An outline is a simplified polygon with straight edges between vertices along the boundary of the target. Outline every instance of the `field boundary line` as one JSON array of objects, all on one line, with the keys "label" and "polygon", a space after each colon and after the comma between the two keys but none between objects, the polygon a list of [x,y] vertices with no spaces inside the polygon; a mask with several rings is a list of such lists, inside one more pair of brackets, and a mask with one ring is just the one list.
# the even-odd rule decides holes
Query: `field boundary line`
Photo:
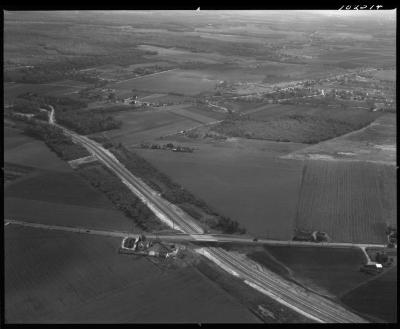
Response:
[{"label": "field boundary line", "polygon": [[[382,272],[377,274],[377,275],[372,276],[364,281],[349,289],[339,294],[338,297],[340,299],[346,295],[346,294],[350,293],[354,290],[367,284],[375,280],[376,280],[394,268],[390,268],[387,270]],[[397,264],[396,265],[397,267]]]},{"label": "field boundary line", "polygon": [[147,77],[152,76],[163,73],[176,70],[179,68],[173,68],[175,69],[171,69],[157,72],[145,75],[144,75],[137,77],[131,78],[124,80],[119,81],[112,84],[117,84],[129,81],[138,79]]}]

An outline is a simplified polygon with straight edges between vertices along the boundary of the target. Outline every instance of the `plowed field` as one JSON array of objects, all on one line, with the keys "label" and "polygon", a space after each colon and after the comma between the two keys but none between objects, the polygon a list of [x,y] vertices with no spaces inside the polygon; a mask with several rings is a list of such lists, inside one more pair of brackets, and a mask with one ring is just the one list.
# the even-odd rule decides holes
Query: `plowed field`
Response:
[{"label": "plowed field", "polygon": [[396,225],[396,173],[394,167],[364,162],[318,161],[319,160],[307,161],[304,167],[297,214],[296,219],[296,227],[300,229],[325,231],[335,241],[361,243],[383,243],[387,242],[385,232],[386,224]]}]

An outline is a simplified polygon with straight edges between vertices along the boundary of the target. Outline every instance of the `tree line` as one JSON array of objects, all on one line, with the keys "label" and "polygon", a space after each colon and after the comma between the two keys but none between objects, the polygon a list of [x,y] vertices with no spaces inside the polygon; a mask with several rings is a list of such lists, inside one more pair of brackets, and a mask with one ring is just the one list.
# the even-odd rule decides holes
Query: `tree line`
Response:
[{"label": "tree line", "polygon": [[21,94],[18,99],[17,97],[18,102],[22,102],[22,105],[17,107],[19,108],[27,105],[26,110],[36,107],[48,108],[47,104],[51,104],[55,108],[56,119],[58,123],[81,134],[89,134],[118,128],[122,125],[121,121],[117,120],[112,116],[101,111],[85,110],[87,103],[81,100],[78,100],[66,97],[61,97],[45,96],[32,93]]},{"label": "tree line", "polygon": [[135,55],[139,56],[145,53],[136,51],[135,54],[129,53],[123,53],[104,56],[106,55],[72,57],[65,58],[53,63],[40,64],[33,67],[27,67],[4,71],[4,81],[7,82],[32,83],[46,83],[58,81],[65,79],[72,79],[92,83],[102,83],[98,77],[84,72],[78,71],[83,69],[113,63],[117,63],[122,66],[133,64],[139,59]]},{"label": "tree line", "polygon": [[[245,234],[246,230],[240,226],[238,222],[233,220],[228,217],[220,215],[203,200],[196,198],[192,193],[185,189],[180,185],[172,181],[170,177],[159,171],[146,160],[135,153],[127,150],[120,142],[119,145],[109,148],[109,149],[126,168],[136,175],[140,177],[150,186],[161,194],[166,199],[170,202],[178,205],[185,204],[190,204],[202,210],[207,214],[213,216],[216,220],[209,222],[210,227],[229,234],[236,233]],[[199,214],[196,214],[192,217],[199,219]],[[194,210],[190,211],[193,216],[193,211]]]},{"label": "tree line", "polygon": [[25,134],[34,138],[44,141],[46,145],[58,155],[62,160],[68,161],[84,157],[89,155],[89,152],[83,147],[78,144],[73,143],[69,137],[65,136],[61,129],[57,127],[51,126],[46,123],[42,123],[32,120],[27,120],[28,124],[25,126],[24,131]]},{"label": "tree line", "polygon": [[118,209],[124,212],[125,215],[133,220],[140,228],[146,231],[159,230],[165,229],[167,228],[153,213],[148,207],[125,186],[114,174],[109,171],[109,169],[99,164],[88,164],[80,166],[77,171],[96,188],[103,192]]},{"label": "tree line", "polygon": [[104,115],[106,114],[90,111],[75,112],[71,111],[61,111],[56,113],[57,122],[64,126],[73,130],[81,134],[89,134],[113,129],[117,129],[121,127],[122,123],[121,121],[116,119],[110,115]]}]

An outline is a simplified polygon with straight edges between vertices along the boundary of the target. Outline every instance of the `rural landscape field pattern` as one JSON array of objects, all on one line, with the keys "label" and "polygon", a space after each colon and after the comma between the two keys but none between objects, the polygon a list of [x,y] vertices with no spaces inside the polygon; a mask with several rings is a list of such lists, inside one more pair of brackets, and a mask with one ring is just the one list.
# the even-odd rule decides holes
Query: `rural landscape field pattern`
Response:
[{"label": "rural landscape field pattern", "polygon": [[[397,234],[396,147],[396,14],[389,11],[354,14],[329,11],[118,11],[112,12],[92,11],[4,11],[4,160],[5,322],[10,323],[34,323],[263,322],[270,323],[314,321],[293,307],[250,287],[195,251],[204,247],[214,247],[213,242],[183,241],[176,257],[167,260],[119,253],[121,238],[69,232],[68,228],[151,235],[177,234],[178,221],[168,224],[108,166],[81,143],[64,132],[62,127],[97,143],[159,197],[178,207],[208,235],[231,235],[243,242],[220,244],[225,251],[248,257],[262,267],[307,291],[332,301],[369,322],[395,322],[397,318],[397,243],[389,240]],[[357,247],[368,245],[390,255],[391,262],[380,273],[372,276],[359,271],[366,261],[375,261],[375,253]],[[322,231],[328,243],[351,247],[318,247],[311,235]],[[42,224],[55,229],[36,228],[30,224]],[[310,244],[294,243],[300,239]]]}]

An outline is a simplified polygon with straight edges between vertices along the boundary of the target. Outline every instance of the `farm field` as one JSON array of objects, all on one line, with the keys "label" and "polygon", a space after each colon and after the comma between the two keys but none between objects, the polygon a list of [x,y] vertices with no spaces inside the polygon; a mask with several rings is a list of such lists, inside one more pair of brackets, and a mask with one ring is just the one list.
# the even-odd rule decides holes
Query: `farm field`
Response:
[{"label": "farm field", "polygon": [[151,45],[139,45],[137,48],[141,50],[148,51],[157,52],[157,55],[148,55],[147,58],[153,61],[156,59],[163,61],[168,61],[181,63],[187,61],[191,62],[194,61],[204,63],[213,64],[222,62],[226,60],[224,56],[216,53],[196,52],[192,52],[184,49],[176,48],[169,48]]},{"label": "farm field", "polygon": [[397,300],[396,287],[397,267],[395,266],[376,278],[370,276],[359,271],[360,266],[365,263],[365,257],[360,249],[305,247],[273,246],[265,246],[263,251],[251,251],[248,256],[274,271],[305,286],[337,300],[364,316],[386,322],[395,322],[397,318]]},{"label": "farm field", "polygon": [[[195,31],[175,31],[166,29],[152,28],[140,28],[135,30],[135,32],[142,33],[157,33],[169,35],[183,36],[195,36],[197,37],[214,39],[224,41],[242,42],[247,43],[251,43],[256,42],[261,43],[263,42],[263,38],[259,36],[257,37],[252,37],[244,35],[229,34],[229,31],[225,31],[219,32],[222,30],[218,29],[216,30],[214,29],[208,32],[207,28],[203,29],[204,28],[196,28]],[[259,32],[261,33],[263,32],[260,28]]]},{"label": "farm field", "polygon": [[173,106],[160,110],[141,112],[121,112],[115,115],[115,118],[123,122],[121,129],[105,132],[104,134],[114,140],[122,143],[127,146],[140,143],[142,141],[176,133],[182,130],[197,126],[201,123],[188,117],[194,117],[189,112],[185,116],[174,114],[173,111],[169,111],[168,108],[179,110],[180,106],[176,107]]},{"label": "farm field", "polygon": [[[365,257],[360,249],[338,248],[308,247],[272,246],[265,246],[265,253],[289,269],[289,276],[298,281],[304,285],[329,296],[338,296],[362,283],[371,277],[359,271],[359,269],[365,262]],[[269,261],[267,257],[264,265],[268,266]],[[257,258],[262,263],[262,257]]]},{"label": "farm field", "polygon": [[37,170],[35,174],[21,181],[15,183],[7,187],[4,192],[7,197],[14,197],[18,198],[50,202],[97,208],[110,209],[114,209],[105,196],[99,192],[72,170],[69,172],[61,172],[45,170]]},{"label": "farm field", "polygon": [[212,111],[207,111],[207,112],[199,110],[192,110],[196,108],[194,106],[192,109],[188,109],[185,107],[178,108],[177,106],[174,108],[170,108],[169,112],[181,117],[188,118],[200,124],[207,124],[216,121],[215,119],[210,116],[215,116]]},{"label": "farm field", "polygon": [[17,83],[4,83],[4,101],[6,104],[12,102],[18,95],[26,93],[31,92],[43,95],[52,96],[59,96],[72,94],[90,85],[79,81],[66,80],[53,83],[41,84]]},{"label": "farm field", "polygon": [[242,114],[246,113],[247,114],[254,113],[263,110],[264,108],[268,108],[273,105],[272,104],[268,104],[248,102],[241,100],[236,100],[232,101],[231,100],[223,102],[223,106],[235,112]]},{"label": "farm field", "polygon": [[139,154],[186,189],[205,201],[219,213],[228,216],[237,221],[246,228],[249,233],[262,237],[287,240],[292,238],[294,226],[294,222],[301,179],[302,163],[297,161],[283,161],[275,158],[275,156],[302,146],[288,143],[256,143],[235,141],[218,144],[194,143],[189,145],[197,150],[193,153],[181,153],[146,150],[134,150]]},{"label": "farm field", "polygon": [[301,143],[315,143],[348,133],[363,126],[367,125],[381,114],[355,109],[337,110],[312,107],[287,105],[281,105],[269,104],[271,105],[262,106],[251,109],[245,112],[250,116],[227,120],[211,128],[212,130],[227,136],[282,141],[289,141]]},{"label": "farm field", "polygon": [[4,161],[6,162],[33,167],[35,168],[66,172],[72,171],[69,165],[57,157],[57,155],[51,151],[44,143],[23,134],[20,130],[4,126]]},{"label": "farm field", "polygon": [[86,206],[82,206],[52,202],[19,198],[15,197],[9,197],[5,196],[4,201],[4,218],[51,225],[89,228],[94,229],[136,232],[142,232],[142,230],[135,225],[133,220],[126,217],[118,210],[110,208],[98,208]]},{"label": "farm field", "polygon": [[354,48],[354,46],[345,46],[339,47],[336,50],[321,54],[317,59],[322,63],[334,65],[345,68],[354,68],[364,66],[374,66],[378,63],[381,65],[395,65],[396,52],[393,43],[385,45],[381,44],[379,46],[371,48],[367,46]]},{"label": "farm field", "polygon": [[[204,150],[206,155],[210,152],[228,151],[227,152],[235,153],[239,156],[242,152],[244,157],[246,155],[255,156],[264,156],[267,158],[274,158],[282,157],[286,154],[308,147],[308,144],[285,142],[278,142],[263,140],[236,138],[228,138],[222,141],[209,138],[199,139],[189,137],[184,134],[176,134],[163,138],[163,141],[170,141],[172,142],[177,141],[185,144],[198,150]],[[153,151],[148,150],[150,154]]]},{"label": "farm field", "polygon": [[209,118],[211,118],[215,120],[221,120],[225,118],[226,117],[226,113],[215,111],[210,108],[211,107],[201,106],[190,106],[186,108],[186,110],[191,112],[201,114],[199,115],[205,116]]},{"label": "farm field", "polygon": [[29,323],[102,322],[122,323],[131,322],[260,322],[255,316],[238,302],[213,283],[200,274],[192,267],[166,269],[145,258],[137,258],[117,253],[121,240],[112,238],[21,228],[8,225],[5,232],[5,320],[10,323],[23,322]]},{"label": "farm field", "polygon": [[117,64],[119,63],[113,64],[103,65],[97,66],[94,68],[89,68],[81,71],[94,72],[98,73],[100,78],[114,80],[119,80],[123,77],[127,77],[132,76],[133,70],[140,68],[144,68],[154,66],[160,66],[166,68],[172,68],[174,67],[173,63],[158,61],[151,62],[147,61],[142,63],[138,63],[126,66],[121,66]]},{"label": "farm field", "polygon": [[[380,276],[375,277],[361,272],[360,268],[366,261],[364,253],[359,248],[347,248],[299,246],[274,246],[268,245],[251,246],[237,245],[230,243],[220,245],[225,249],[238,253],[239,258],[243,253],[259,264],[283,277],[330,299],[335,300],[346,307],[353,307],[345,297],[364,286],[373,305],[378,308],[377,304],[382,298],[387,302],[395,302],[396,296],[394,282],[392,281],[391,291],[387,290],[372,290],[368,288],[375,280],[379,281]],[[375,310],[371,307],[364,305],[365,310],[361,316],[376,320]],[[383,312],[392,317],[396,312],[396,307],[392,304]],[[354,294],[355,299],[350,302],[356,303],[355,298],[362,299],[362,294]],[[385,273],[382,278],[397,270],[394,268]],[[361,312],[356,306],[355,311]],[[384,317],[377,321],[381,323]]]},{"label": "farm field", "polygon": [[298,150],[284,157],[286,158],[301,159],[324,158],[330,160],[336,159],[341,160],[347,160],[351,161],[358,160],[395,165],[396,159],[396,115],[389,113],[379,117],[369,125],[361,129],[339,137],[310,146],[301,150]]},{"label": "farm field", "polygon": [[397,307],[396,280],[397,266],[390,269],[383,274],[375,278],[363,273],[358,270],[365,262],[365,258],[360,249],[305,247],[271,246],[265,246],[263,250],[251,251],[248,256],[277,273],[295,281],[326,296],[337,300],[370,319],[388,322],[395,322],[397,318]]},{"label": "farm field", "polygon": [[[395,263],[376,276],[359,271],[367,258],[364,250],[309,244],[263,245],[261,238],[291,242],[298,230],[326,232],[331,242],[386,244],[388,228],[397,230],[396,101],[396,19],[394,10],[360,12],[330,11],[185,11],[11,11],[4,13],[4,142],[3,181],[4,202],[5,318],[6,323],[200,323],[308,323],[314,321],[294,306],[301,303],[323,313],[325,308],[305,293],[304,300],[275,300],[250,286],[241,277],[194,251],[194,247],[219,246],[230,251],[240,267],[246,256],[254,261],[247,264],[258,271],[272,270],[282,277],[329,299],[372,322],[397,322],[397,248],[387,252]],[[89,154],[79,146],[70,146],[56,130],[39,125],[26,130],[32,136],[40,136],[50,145],[22,133],[27,124],[19,121],[12,111],[35,112],[25,116],[46,120],[45,114],[34,108],[40,101],[55,106],[55,121],[104,145],[125,167],[153,189],[155,194],[181,208],[209,234],[220,233],[247,236],[249,243],[185,242],[177,257],[142,257],[118,253],[122,239],[89,234],[23,227],[8,220],[139,234],[173,232],[150,210],[148,200],[142,201],[112,172],[93,157],[87,157],[89,164],[70,163],[62,160]],[[372,261],[380,261],[375,247],[367,249]],[[20,94],[33,99],[16,102]],[[170,216],[180,211],[172,205]]]},{"label": "farm field", "polygon": [[153,62],[149,62],[133,64],[123,68],[129,71],[130,71],[134,70],[138,68],[143,68],[145,67],[159,65],[157,66],[173,67],[174,65],[169,62],[165,61],[157,61]]},{"label": "farm field", "polygon": [[57,157],[43,142],[24,135],[15,128],[5,127],[5,144],[4,161],[12,167],[15,164],[31,168],[30,173],[4,186],[4,212],[5,218],[9,218],[53,224],[76,226],[86,226],[94,228],[103,228],[127,230],[137,230],[133,222],[116,209],[110,201],[76,173],[68,164]]},{"label": "farm field", "polygon": [[395,323],[397,319],[397,267],[394,267],[387,272],[373,280],[350,291],[342,297],[342,302],[362,314],[367,314],[378,318],[386,322]]},{"label": "farm field", "polygon": [[33,173],[35,169],[31,167],[12,164],[6,162],[2,164],[4,165],[3,166],[4,190],[9,184],[10,184],[16,180],[18,179],[25,178],[25,179],[31,175],[33,175]]},{"label": "farm field", "polygon": [[381,71],[376,71],[374,74],[374,76],[376,79],[388,81],[396,81],[396,70],[379,70]]},{"label": "farm field", "polygon": [[178,95],[174,94],[153,93],[146,93],[146,96],[144,92],[139,92],[135,90],[135,93],[142,94],[144,94],[138,98],[141,101],[151,102],[166,103],[176,103],[174,104],[182,103],[186,101],[191,101],[193,100],[191,96]]},{"label": "farm field", "polygon": [[[319,63],[305,64],[297,64],[287,63],[269,62],[267,60],[266,64],[262,64],[256,69],[264,74],[264,83],[268,84],[271,83],[276,83],[295,80],[316,79],[324,77],[328,74],[338,74],[343,73],[344,70],[340,68],[331,66],[331,67],[318,64]],[[307,48],[305,49],[301,49],[302,54],[306,50],[307,52]]]},{"label": "farm field", "polygon": [[113,83],[108,85],[109,88],[116,89],[116,93],[119,97],[132,96],[132,89],[158,93],[177,93],[187,95],[196,95],[204,92],[213,91],[217,81],[208,79],[203,73],[198,71],[180,70],[175,69],[168,71],[162,72],[151,75],[129,79],[121,82]]},{"label": "farm field", "polygon": [[355,162],[307,160],[304,166],[296,219],[296,228],[306,230],[318,230],[326,232],[333,241],[342,242],[377,243],[387,243],[385,231],[387,224],[396,225],[396,173],[393,167],[364,162]]},{"label": "farm field", "polygon": [[250,117],[256,120],[266,120],[270,118],[277,118],[282,116],[297,115],[310,115],[323,118],[341,121],[345,120],[352,123],[368,121],[374,118],[381,116],[383,114],[377,113],[372,113],[368,111],[352,108],[342,109],[338,108],[332,109],[325,107],[316,107],[301,105],[279,104],[268,104],[246,111],[246,114],[250,114]]},{"label": "farm field", "polygon": [[198,72],[202,75],[211,80],[220,81],[225,81],[230,83],[241,82],[258,82],[264,80],[265,74],[262,64],[244,66],[242,67],[237,65],[231,64],[201,64],[198,69],[190,70],[193,72]]}]

